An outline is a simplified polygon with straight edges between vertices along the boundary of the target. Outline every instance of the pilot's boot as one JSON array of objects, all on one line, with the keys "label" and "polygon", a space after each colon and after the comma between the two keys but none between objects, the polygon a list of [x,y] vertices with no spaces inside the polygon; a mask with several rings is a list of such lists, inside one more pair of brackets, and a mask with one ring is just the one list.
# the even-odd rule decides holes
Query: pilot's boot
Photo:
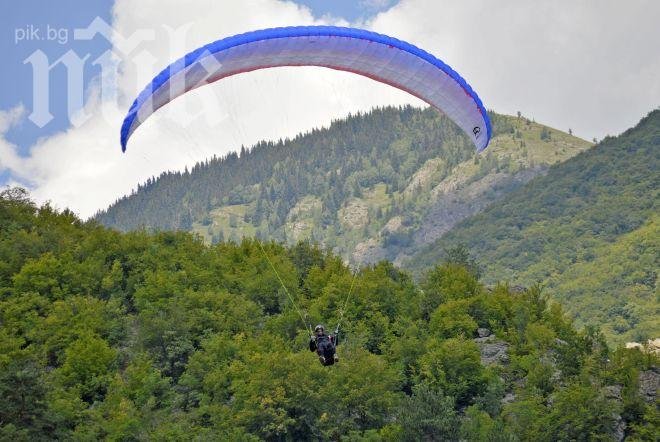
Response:
[{"label": "pilot's boot", "polygon": [[339,362],[339,358],[336,352],[334,355],[334,361],[335,363]]}]

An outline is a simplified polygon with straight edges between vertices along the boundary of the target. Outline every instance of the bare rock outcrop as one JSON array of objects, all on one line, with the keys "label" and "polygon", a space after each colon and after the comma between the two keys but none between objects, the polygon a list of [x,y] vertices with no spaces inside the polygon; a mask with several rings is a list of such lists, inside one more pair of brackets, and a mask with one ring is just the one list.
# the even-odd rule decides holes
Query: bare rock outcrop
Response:
[{"label": "bare rock outcrop", "polygon": [[644,400],[650,403],[654,403],[656,400],[658,390],[660,387],[660,371],[656,366],[654,368],[640,372],[639,377],[639,392]]},{"label": "bare rock outcrop", "polygon": [[479,337],[472,340],[479,346],[481,357],[481,363],[484,365],[505,364],[509,362],[508,347],[510,346],[505,342],[496,339],[495,335],[490,334],[487,336]]}]

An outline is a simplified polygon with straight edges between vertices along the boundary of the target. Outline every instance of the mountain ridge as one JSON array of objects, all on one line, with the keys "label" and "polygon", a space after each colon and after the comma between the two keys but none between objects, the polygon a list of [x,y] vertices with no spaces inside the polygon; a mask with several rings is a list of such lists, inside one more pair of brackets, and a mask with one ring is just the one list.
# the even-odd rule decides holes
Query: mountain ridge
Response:
[{"label": "mountain ridge", "polygon": [[476,156],[468,139],[445,117],[432,109],[406,108],[380,108],[333,122],[330,127],[311,131],[289,140],[259,143],[253,147],[196,165],[190,172],[162,174],[158,179],[151,179],[130,196],[121,199],[95,217],[104,225],[125,230],[143,228],[193,230],[209,242],[255,236],[294,243],[302,239],[311,239],[341,254],[346,260],[359,264],[385,259],[400,262],[422,243],[435,239],[462,219],[477,212],[547,169],[553,162],[562,161],[591,146],[587,142],[536,123],[522,116],[513,117],[490,113],[495,134],[486,153]]},{"label": "mountain ridge", "polygon": [[406,266],[419,272],[442,256],[442,250],[462,243],[476,254],[487,269],[483,277],[488,284],[504,279],[523,286],[541,282],[582,325],[594,324],[603,327],[613,342],[640,341],[660,336],[657,277],[660,261],[657,221],[660,196],[660,109],[650,113],[635,126],[616,137],[608,137],[596,146],[559,165],[550,168],[547,175],[538,177],[525,186],[514,191],[481,213],[465,220],[409,259]]}]

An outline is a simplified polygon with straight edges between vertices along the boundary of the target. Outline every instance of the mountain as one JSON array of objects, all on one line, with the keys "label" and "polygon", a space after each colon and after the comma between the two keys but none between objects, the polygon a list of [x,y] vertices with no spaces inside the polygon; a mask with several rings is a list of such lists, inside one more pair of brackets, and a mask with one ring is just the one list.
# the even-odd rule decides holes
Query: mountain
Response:
[{"label": "mountain", "polygon": [[657,276],[660,263],[659,193],[660,189],[660,110],[654,110],[635,127],[616,137],[608,137],[595,147],[551,168],[545,176],[537,177],[480,213],[462,222],[407,261],[406,266],[419,271],[430,266],[443,255],[443,249],[464,243],[485,267],[484,279],[488,284],[503,279],[525,286],[540,281],[577,320],[577,325],[598,324],[614,342],[639,341],[660,336],[660,308]]},{"label": "mountain", "polygon": [[165,173],[140,185],[134,193],[118,201],[95,218],[104,225],[125,231],[140,228],[193,230],[210,243],[247,236],[274,239],[291,243],[310,238],[331,249],[353,263],[365,263],[388,259],[400,262],[453,227],[458,222],[480,211],[537,176],[545,173],[552,164],[564,161],[591,146],[586,141],[534,122],[522,116],[514,117],[490,113],[495,135],[485,154],[475,155],[470,142],[453,123],[433,109],[394,108],[389,107],[351,116],[334,122],[328,127],[274,143],[267,142],[198,164],[190,171]]},{"label": "mountain", "polygon": [[[610,349],[599,332],[591,329],[576,330],[557,303],[549,303],[537,286],[524,290],[501,285],[488,289],[479,282],[468,257],[465,263],[458,254],[432,268],[418,284],[405,272],[385,261],[353,272],[340,258],[305,241],[292,246],[250,239],[209,245],[188,232],[120,232],[77,219],[70,211],[59,213],[47,205],[38,207],[19,188],[0,191],[0,441],[112,440],[175,440],[306,441],[330,440],[557,441],[615,440],[656,441],[660,414],[657,406],[658,356],[651,347]],[[326,323],[329,330],[343,317],[337,352],[340,361],[328,368],[310,351],[307,324]]]}]

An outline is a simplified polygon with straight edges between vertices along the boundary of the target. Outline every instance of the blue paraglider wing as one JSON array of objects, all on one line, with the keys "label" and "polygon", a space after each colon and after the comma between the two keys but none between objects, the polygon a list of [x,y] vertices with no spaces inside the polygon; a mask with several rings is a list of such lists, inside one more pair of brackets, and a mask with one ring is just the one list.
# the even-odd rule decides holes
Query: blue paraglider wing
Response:
[{"label": "blue paraglider wing", "polygon": [[131,134],[156,110],[188,91],[233,75],[265,68],[285,66],[317,66],[350,72],[365,76],[405,91],[421,99],[443,112],[459,126],[475,144],[477,151],[481,151],[487,147],[492,134],[491,124],[486,111],[479,97],[461,76],[436,57],[410,44],[385,35],[359,29],[328,26],[303,26],[259,30],[222,39],[199,48],[170,65],[153,79],[132,104],[121,128],[121,145],[124,152]]}]

